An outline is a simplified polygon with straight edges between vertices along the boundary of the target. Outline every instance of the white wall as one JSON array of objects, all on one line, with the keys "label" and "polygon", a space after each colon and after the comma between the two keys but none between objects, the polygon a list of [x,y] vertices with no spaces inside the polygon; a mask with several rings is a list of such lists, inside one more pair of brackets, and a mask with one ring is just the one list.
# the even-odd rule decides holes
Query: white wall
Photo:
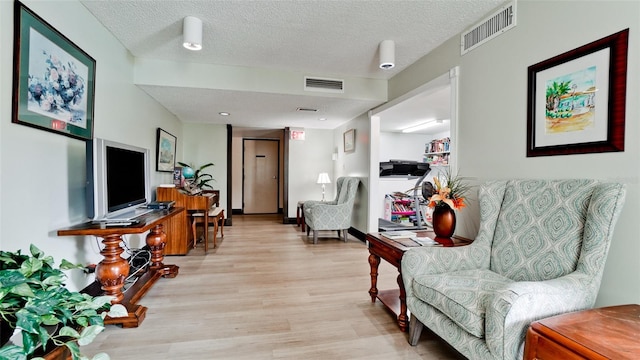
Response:
[{"label": "white wall", "polygon": [[[369,175],[371,130],[368,115],[365,113],[334,130],[334,142],[337,146],[338,152],[337,160],[334,165],[335,178],[345,176],[358,177],[361,182],[358,189],[358,194],[354,206],[354,210],[352,218],[352,227],[366,234],[368,227],[368,209],[370,189],[369,188]],[[355,151],[347,153],[344,152],[343,136],[344,132],[351,129],[355,129]]]},{"label": "white wall", "polygon": [[[84,190],[85,172],[85,154],[83,141],[33,128],[11,123],[11,109],[13,62],[11,50],[13,46],[13,1],[0,1],[0,68],[0,178],[0,249],[12,251],[23,249],[28,252],[29,244],[33,243],[60,262],[62,258],[78,263],[97,263],[101,258],[96,240],[89,237],[57,237],[56,233],[58,229],[83,221],[86,217]],[[27,6],[85,51],[96,60],[94,136],[151,149],[153,163],[155,163],[156,128],[161,127],[180,138],[182,134],[181,126],[175,117],[132,84],[132,57],[112,35],[77,1],[23,1]],[[85,277],[74,272],[68,287],[78,289],[93,281],[93,277]],[[171,173],[157,173],[152,164],[152,185],[171,181]],[[132,245],[136,246],[142,242],[139,236],[131,236]]]},{"label": "white wall", "polygon": [[[518,4],[517,27],[460,57],[459,37],[455,37],[392,79],[389,85],[390,98],[395,98],[429,81],[456,65],[460,65],[460,84],[458,131],[458,165],[462,175],[475,177],[479,180],[514,178],[562,178],[585,177],[625,183],[628,191],[625,205],[615,231],[597,303],[598,306],[640,302],[640,243],[637,239],[639,230],[640,204],[638,194],[638,178],[640,167],[638,141],[639,95],[640,73],[637,66],[639,60],[640,1],[591,1],[587,3],[564,1],[541,1],[519,0]],[[625,152],[526,158],[527,67],[531,65],[617,32],[630,27],[627,86]],[[463,217],[478,217],[477,206],[460,213]],[[475,236],[474,229],[465,226],[459,235]]]},{"label": "white wall", "polygon": [[335,198],[335,181],[338,176],[335,172],[334,167],[335,162],[332,158],[332,154],[335,148],[333,134],[333,130],[311,129],[305,129],[305,140],[289,140],[289,186],[288,209],[285,214],[291,218],[295,218],[296,214],[296,205],[298,201],[313,200],[321,200],[322,196],[321,185],[316,184],[318,174],[322,172],[327,172],[332,182],[331,184],[326,185],[325,198],[331,200]]},{"label": "white wall", "polygon": [[422,162],[425,148],[425,144],[432,140],[432,136],[421,134],[412,134],[385,132],[380,133],[380,149],[379,153],[381,162],[392,160],[409,160]]},{"label": "white wall", "polygon": [[229,211],[226,207],[228,197],[227,190],[227,136],[226,125],[185,123],[183,126],[183,138],[178,140],[178,146],[183,149],[182,155],[175,160],[195,166],[196,169],[205,164],[212,163],[215,165],[207,168],[203,171],[212,175],[215,181],[208,182],[213,188],[220,191],[220,205],[228,215]]}]

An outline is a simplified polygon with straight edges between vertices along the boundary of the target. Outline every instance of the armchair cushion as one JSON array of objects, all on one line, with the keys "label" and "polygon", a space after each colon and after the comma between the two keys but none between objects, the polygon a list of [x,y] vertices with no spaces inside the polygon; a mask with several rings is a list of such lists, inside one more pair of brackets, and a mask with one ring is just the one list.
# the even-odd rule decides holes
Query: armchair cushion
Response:
[{"label": "armchair cushion", "polygon": [[479,338],[483,338],[485,330],[485,312],[488,304],[491,300],[493,293],[509,284],[512,280],[486,269],[467,270],[435,275],[427,275],[419,276],[414,279],[413,290],[417,298],[431,305],[446,315],[457,324],[468,332]]}]

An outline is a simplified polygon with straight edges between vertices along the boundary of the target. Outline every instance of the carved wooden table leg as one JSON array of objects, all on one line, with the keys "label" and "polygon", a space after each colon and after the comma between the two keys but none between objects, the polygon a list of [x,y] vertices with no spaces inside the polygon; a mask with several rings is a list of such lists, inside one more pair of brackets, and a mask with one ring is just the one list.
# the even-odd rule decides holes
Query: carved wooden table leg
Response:
[{"label": "carved wooden table leg", "polygon": [[166,265],[163,263],[164,257],[164,250],[166,243],[166,235],[164,232],[164,228],[162,224],[158,224],[152,228],[146,238],[146,243],[150,248],[152,253],[151,262],[151,271],[159,271],[163,277],[173,278],[178,275],[179,267],[175,265]]},{"label": "carved wooden table leg", "polygon": [[100,283],[105,295],[116,297],[112,302],[113,304],[122,302],[124,295],[122,291],[125,279],[129,273],[129,265],[127,261],[120,256],[123,250],[119,243],[123,240],[120,235],[109,235],[104,237],[102,241],[104,248],[100,254],[105,258],[97,264],[96,271],[96,278]]},{"label": "carved wooden table leg", "polygon": [[399,327],[400,327],[401,331],[406,332],[408,327],[409,320],[407,315],[406,294],[405,288],[403,283],[402,274],[400,273],[397,278],[397,282],[399,287],[400,292],[399,296],[400,302],[400,312],[397,319]]},{"label": "carved wooden table leg", "polygon": [[371,278],[371,287],[369,291],[371,298],[372,302],[375,302],[378,292],[377,285],[378,269],[380,262],[380,257],[371,253],[368,259],[370,266],[371,270],[370,274]]}]

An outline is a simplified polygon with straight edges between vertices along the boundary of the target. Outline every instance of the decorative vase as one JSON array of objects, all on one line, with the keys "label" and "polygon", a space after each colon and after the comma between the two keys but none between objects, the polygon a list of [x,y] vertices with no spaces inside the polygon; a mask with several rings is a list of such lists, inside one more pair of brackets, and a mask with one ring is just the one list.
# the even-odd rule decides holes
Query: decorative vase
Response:
[{"label": "decorative vase", "polygon": [[433,217],[432,222],[434,231],[437,237],[450,238],[454,234],[456,223],[456,217],[455,213],[453,209],[447,205],[439,205],[441,206],[436,206],[433,212]]}]

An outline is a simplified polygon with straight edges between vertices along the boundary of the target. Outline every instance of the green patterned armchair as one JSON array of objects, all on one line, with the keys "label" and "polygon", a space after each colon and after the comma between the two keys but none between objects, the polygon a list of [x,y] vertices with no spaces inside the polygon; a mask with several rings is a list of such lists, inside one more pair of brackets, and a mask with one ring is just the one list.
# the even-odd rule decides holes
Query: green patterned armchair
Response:
[{"label": "green patterned armchair", "polygon": [[625,185],[582,179],[566,180],[516,180],[487,182],[479,190],[480,212],[480,226],[478,235],[471,245],[453,248],[433,247],[415,248],[406,252],[402,259],[401,270],[406,292],[407,307],[410,312],[409,341],[412,346],[417,344],[422,329],[425,325],[469,359],[522,359],[523,344],[528,324],[539,319],[563,313],[591,308],[595,303],[614,227],[624,202]]},{"label": "green patterned armchair", "polygon": [[346,243],[347,239],[347,232],[351,225],[352,212],[359,182],[359,178],[349,177],[341,177],[336,180],[337,188],[337,195],[335,200],[326,202],[316,201],[306,201],[303,206],[306,226],[307,224],[307,235],[313,230],[313,243],[317,245],[318,231],[323,230],[334,230],[338,231],[338,235],[342,234]]}]

